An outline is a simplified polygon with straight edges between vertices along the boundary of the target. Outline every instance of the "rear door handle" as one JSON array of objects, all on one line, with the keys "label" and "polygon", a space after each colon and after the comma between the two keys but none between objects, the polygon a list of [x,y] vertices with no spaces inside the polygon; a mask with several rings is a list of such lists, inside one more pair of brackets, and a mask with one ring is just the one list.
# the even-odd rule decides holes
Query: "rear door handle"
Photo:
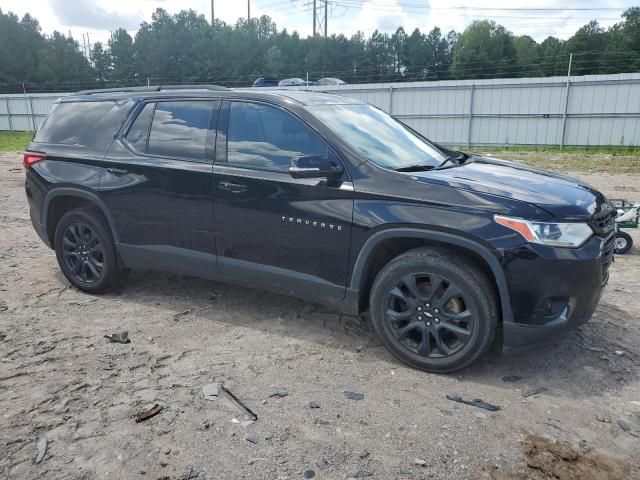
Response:
[{"label": "rear door handle", "polygon": [[247,186],[242,184],[231,182],[221,181],[220,183],[219,181],[220,188],[228,191],[232,193],[239,193],[243,192],[247,190]]},{"label": "rear door handle", "polygon": [[117,168],[107,168],[106,170],[110,173],[115,174],[113,175],[121,176],[129,173],[128,172],[128,171],[123,169]]}]

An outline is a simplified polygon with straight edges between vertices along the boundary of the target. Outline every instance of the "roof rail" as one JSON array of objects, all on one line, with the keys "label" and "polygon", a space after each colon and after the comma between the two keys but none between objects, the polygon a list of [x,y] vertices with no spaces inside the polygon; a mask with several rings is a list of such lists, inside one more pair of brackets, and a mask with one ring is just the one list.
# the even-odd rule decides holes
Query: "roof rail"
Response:
[{"label": "roof rail", "polygon": [[152,92],[172,90],[210,90],[214,91],[218,90],[230,90],[226,87],[214,85],[202,85],[197,84],[193,85],[167,85],[147,86],[125,87],[83,90],[76,93],[78,95],[88,95],[108,93],[146,92]]}]

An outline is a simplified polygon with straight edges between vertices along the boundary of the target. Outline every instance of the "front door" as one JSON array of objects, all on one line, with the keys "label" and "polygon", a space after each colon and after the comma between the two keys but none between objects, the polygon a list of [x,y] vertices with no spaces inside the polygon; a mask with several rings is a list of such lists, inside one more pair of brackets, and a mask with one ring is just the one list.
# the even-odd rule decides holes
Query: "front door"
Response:
[{"label": "front door", "polygon": [[226,137],[219,134],[214,166],[216,247],[220,274],[286,293],[305,296],[311,300],[336,301],[344,298],[347,274],[353,203],[353,189],[346,172],[340,180],[314,179],[293,179],[289,173],[292,158],[305,155],[333,156],[334,161],[339,162],[325,141],[299,118],[279,107],[261,103],[234,101],[224,104],[221,113],[221,131],[226,129]]}]

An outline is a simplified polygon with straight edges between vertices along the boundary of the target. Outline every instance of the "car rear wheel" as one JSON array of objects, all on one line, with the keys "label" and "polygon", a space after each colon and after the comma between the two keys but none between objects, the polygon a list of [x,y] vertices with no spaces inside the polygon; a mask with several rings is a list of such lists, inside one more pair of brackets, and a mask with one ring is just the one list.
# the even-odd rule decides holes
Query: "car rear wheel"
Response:
[{"label": "car rear wheel", "polygon": [[374,282],[370,298],[371,315],[374,327],[385,345],[397,358],[411,366],[428,371],[441,373],[454,371],[468,366],[489,348],[495,335],[497,323],[497,308],[492,286],[485,274],[472,262],[448,250],[430,249],[425,248],[406,252],[388,263],[380,272]]},{"label": "car rear wheel", "polygon": [[76,288],[91,293],[101,293],[111,290],[119,283],[126,271],[119,266],[116,249],[110,229],[101,212],[91,209],[74,209],[64,214],[58,223],[56,229],[54,242],[57,260],[64,275]]}]

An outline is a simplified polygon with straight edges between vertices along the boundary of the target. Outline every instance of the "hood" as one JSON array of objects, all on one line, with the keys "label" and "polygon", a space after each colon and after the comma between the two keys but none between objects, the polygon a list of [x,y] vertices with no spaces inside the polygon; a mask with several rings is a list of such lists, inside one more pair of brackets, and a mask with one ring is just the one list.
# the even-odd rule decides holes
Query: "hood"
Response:
[{"label": "hood", "polygon": [[530,203],[548,212],[558,219],[587,218],[600,211],[607,199],[599,192],[587,184],[571,177],[540,170],[513,162],[485,157],[472,157],[464,165],[436,170],[410,173],[420,181],[442,184],[457,188],[480,192]]}]

